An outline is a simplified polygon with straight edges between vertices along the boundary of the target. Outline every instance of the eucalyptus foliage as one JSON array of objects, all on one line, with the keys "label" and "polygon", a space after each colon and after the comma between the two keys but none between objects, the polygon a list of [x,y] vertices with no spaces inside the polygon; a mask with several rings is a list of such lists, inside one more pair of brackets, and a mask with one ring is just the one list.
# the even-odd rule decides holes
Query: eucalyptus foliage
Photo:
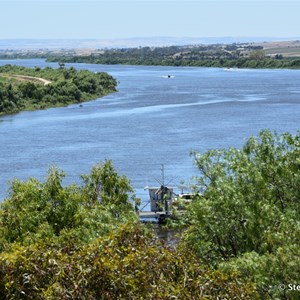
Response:
[{"label": "eucalyptus foliage", "polygon": [[41,242],[26,247],[22,246],[0,254],[0,299],[81,299],[112,299],[230,299],[257,299],[257,295],[253,284],[246,282],[235,273],[226,273],[212,270],[199,262],[192,252],[185,251],[168,247],[157,240],[143,227],[138,223],[128,223],[119,226],[116,230],[85,245],[79,247],[73,239],[64,238],[62,242],[54,242],[49,245]]}]

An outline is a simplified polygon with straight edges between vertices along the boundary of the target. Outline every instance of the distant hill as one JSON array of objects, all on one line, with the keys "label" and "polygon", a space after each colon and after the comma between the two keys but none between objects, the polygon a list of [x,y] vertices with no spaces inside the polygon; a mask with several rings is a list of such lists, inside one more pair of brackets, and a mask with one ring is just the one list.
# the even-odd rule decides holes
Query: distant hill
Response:
[{"label": "distant hill", "polygon": [[13,50],[57,49],[90,48],[98,49],[109,48],[125,48],[150,46],[193,45],[197,45],[202,44],[207,45],[214,44],[251,43],[255,42],[257,43],[277,41],[287,41],[300,39],[299,37],[282,38],[278,37],[198,37],[143,37],[135,37],[137,38],[117,39],[0,39],[0,50],[8,49]]},{"label": "distant hill", "polygon": [[285,57],[300,57],[300,40],[298,39],[299,40],[286,41],[268,42],[260,43],[256,43],[257,46],[262,46],[266,55],[273,56],[280,54],[284,56]]}]

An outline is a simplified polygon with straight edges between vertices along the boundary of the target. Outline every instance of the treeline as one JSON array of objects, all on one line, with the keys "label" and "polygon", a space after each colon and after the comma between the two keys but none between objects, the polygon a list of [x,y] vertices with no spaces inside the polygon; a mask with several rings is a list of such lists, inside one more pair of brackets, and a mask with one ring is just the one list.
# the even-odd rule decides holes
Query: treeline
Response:
[{"label": "treeline", "polygon": [[57,61],[61,62],[107,64],[149,65],[174,66],[220,67],[227,68],[288,68],[295,69],[300,68],[300,58],[285,58],[280,54],[273,57],[266,57],[261,47],[247,46],[239,47],[236,45],[221,46],[219,45],[209,46],[185,47],[180,46],[162,47],[158,47],[152,48],[148,47],[121,49],[116,49],[106,50],[101,54],[93,54],[86,56],[71,56],[73,55],[50,56],[46,59],[49,61]]},{"label": "treeline", "polygon": [[[50,107],[65,105],[73,103],[78,103],[99,97],[107,94],[116,90],[117,82],[113,77],[103,72],[95,73],[85,70],[78,71],[74,68],[65,68],[62,63],[58,69],[54,69],[49,67],[43,68],[38,67],[32,68],[27,68],[19,66],[7,65],[0,67],[0,113],[11,113],[26,110],[42,109]],[[24,78],[27,76],[49,80],[47,84],[33,78]]]},{"label": "treeline", "polygon": [[[250,138],[241,150],[235,148],[211,150],[203,154],[192,152],[199,172],[195,188],[195,194],[184,216],[169,224],[184,229],[178,245],[169,246],[156,238],[147,227],[140,223],[133,209],[138,202],[127,178],[118,174],[110,161],[94,166],[89,174],[82,176],[82,184],[63,187],[62,181],[65,174],[57,169],[50,169],[47,180],[43,183],[33,178],[24,182],[14,180],[10,188],[10,195],[0,206],[0,299],[7,299],[295,299],[299,299],[300,215],[299,189],[300,181],[300,132],[294,136],[288,133],[280,135],[264,130],[259,136]],[[199,186],[204,193],[198,192]]]},{"label": "treeline", "polygon": [[26,53],[21,53],[17,51],[14,52],[16,53],[10,53],[8,54],[4,52],[6,51],[1,51],[0,54],[0,59],[3,60],[23,59],[34,59],[38,58],[42,59],[46,59],[48,55],[47,53],[42,54],[34,52]]}]

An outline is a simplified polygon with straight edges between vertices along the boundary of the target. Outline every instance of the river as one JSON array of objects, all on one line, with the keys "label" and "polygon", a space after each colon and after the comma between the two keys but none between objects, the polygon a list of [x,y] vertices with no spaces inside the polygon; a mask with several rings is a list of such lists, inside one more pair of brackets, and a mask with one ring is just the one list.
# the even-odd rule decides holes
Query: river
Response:
[{"label": "river", "polygon": [[[148,192],[143,190],[145,185],[157,185],[161,180],[161,163],[165,166],[165,183],[176,187],[182,180],[187,184],[194,182],[190,179],[198,173],[189,154],[192,149],[203,152],[211,148],[241,147],[249,136],[258,134],[261,129],[268,128],[280,133],[288,131],[295,134],[299,128],[300,112],[300,70],[242,70],[214,68],[168,67],[77,64],[65,64],[80,69],[88,69],[95,72],[106,71],[119,81],[118,92],[93,101],[84,103],[82,107],[76,105],[31,112],[25,112],[0,117],[0,165],[1,169],[0,186],[0,199],[6,198],[8,191],[9,181],[14,178],[25,180],[32,176],[44,181],[50,165],[58,166],[67,173],[64,184],[80,181],[80,174],[88,173],[93,164],[111,158],[119,173],[127,176],[136,190],[137,195],[146,201]],[[47,63],[39,58],[32,60],[0,60],[0,66],[9,63],[28,67],[47,66],[57,67],[58,63]]]}]

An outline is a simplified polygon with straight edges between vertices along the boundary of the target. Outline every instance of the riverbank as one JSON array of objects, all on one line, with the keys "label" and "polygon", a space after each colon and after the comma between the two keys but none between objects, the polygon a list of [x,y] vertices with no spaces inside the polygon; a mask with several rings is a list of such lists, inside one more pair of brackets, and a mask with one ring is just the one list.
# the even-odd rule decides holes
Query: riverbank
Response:
[{"label": "riverbank", "polygon": [[111,91],[104,94],[98,95],[100,96],[95,96],[88,98],[83,99],[81,102],[73,101],[67,101],[63,103],[58,103],[46,105],[47,104],[43,105],[42,104],[38,105],[33,104],[32,106],[28,106],[25,108],[21,110],[14,111],[8,112],[0,112],[0,116],[5,116],[15,114],[22,112],[28,111],[44,110],[52,108],[56,108],[65,107],[70,106],[68,105],[78,104],[79,107],[83,107],[84,105],[84,103],[88,102],[104,97],[108,95],[117,92],[115,91]]},{"label": "riverbank", "polygon": [[108,59],[105,57],[85,56],[87,57],[81,56],[67,57],[61,56],[63,57],[51,57],[47,58],[47,62],[76,63],[102,64],[113,65],[154,66],[164,66],[187,67],[202,67],[227,68],[250,69],[300,69],[300,58],[273,58],[269,57],[260,59],[240,58],[236,59],[199,59],[201,60],[176,59],[172,58],[168,59],[163,59],[125,58],[118,58]]},{"label": "riverbank", "polygon": [[0,114],[7,114],[16,113],[22,111],[29,111],[49,108],[66,106],[70,104],[78,104],[95,99],[116,91],[117,82],[113,77],[106,73],[102,72],[96,73],[86,70],[82,70],[78,71],[72,67],[68,69],[63,67],[56,69],[48,67],[43,69],[39,67],[32,68],[28,68],[17,66],[5,65],[0,68],[0,86],[1,90],[0,97]]},{"label": "riverbank", "polygon": [[46,57],[48,62],[73,63],[110,64],[154,66],[182,66],[205,67],[236,68],[271,69],[300,69],[300,51],[299,55],[289,56],[284,55],[277,49],[279,52],[270,53],[261,45],[243,44],[233,45],[213,45],[157,47],[153,48],[149,47],[114,49],[108,49],[100,52],[88,53],[81,55],[73,53],[48,54]]}]

